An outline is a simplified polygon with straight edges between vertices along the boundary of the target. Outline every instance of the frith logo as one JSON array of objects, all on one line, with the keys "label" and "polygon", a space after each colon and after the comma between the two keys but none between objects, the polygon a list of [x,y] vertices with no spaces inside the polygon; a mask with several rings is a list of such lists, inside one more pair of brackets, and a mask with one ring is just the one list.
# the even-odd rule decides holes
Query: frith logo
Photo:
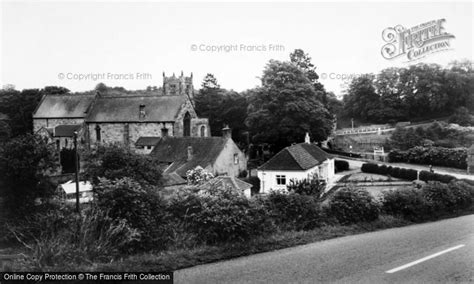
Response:
[{"label": "frith logo", "polygon": [[408,61],[412,61],[420,59],[430,54],[451,49],[451,45],[450,40],[456,37],[455,36],[444,31],[443,23],[447,20],[443,19],[434,20],[408,29],[400,25],[393,27],[386,28],[382,33],[382,37],[386,44],[381,48],[381,53],[384,58],[389,60],[397,58],[404,55],[407,57]]}]

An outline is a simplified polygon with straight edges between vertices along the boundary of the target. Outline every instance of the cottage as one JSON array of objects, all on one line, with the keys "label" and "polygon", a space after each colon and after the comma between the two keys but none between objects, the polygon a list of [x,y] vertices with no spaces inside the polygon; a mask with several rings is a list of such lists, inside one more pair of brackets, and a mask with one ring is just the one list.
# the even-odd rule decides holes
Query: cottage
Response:
[{"label": "cottage", "polygon": [[231,131],[228,127],[224,128],[222,137],[172,137],[168,136],[161,138],[155,146],[150,154],[158,160],[164,166],[163,177],[164,175],[165,186],[172,186],[186,183],[186,172],[199,166],[211,173],[215,176],[224,175],[236,177],[247,170],[247,160],[245,154],[240,150],[231,137]]},{"label": "cottage", "polygon": [[329,184],[333,180],[335,175],[334,158],[319,148],[316,144],[310,143],[308,134],[305,143],[296,144],[285,148],[278,153],[263,165],[257,169],[257,175],[260,180],[260,193],[268,193],[272,190],[286,190],[287,185],[292,180],[301,180],[311,178],[315,176]]}]

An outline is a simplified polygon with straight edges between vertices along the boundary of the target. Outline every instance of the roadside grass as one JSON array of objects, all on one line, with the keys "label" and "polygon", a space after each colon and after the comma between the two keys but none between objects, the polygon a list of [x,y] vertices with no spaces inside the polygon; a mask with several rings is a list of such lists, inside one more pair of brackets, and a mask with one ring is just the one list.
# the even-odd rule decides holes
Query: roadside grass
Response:
[{"label": "roadside grass", "polygon": [[[361,223],[353,225],[344,226],[340,225],[329,225],[307,231],[282,231],[274,233],[268,236],[264,236],[245,242],[217,245],[213,246],[207,245],[202,245],[191,248],[187,248],[173,249],[158,253],[150,253],[133,255],[107,263],[93,263],[89,265],[77,265],[65,264],[61,267],[42,267],[46,270],[65,271],[124,271],[128,270],[141,271],[171,271],[208,263],[244,256],[287,248],[335,238],[385,229],[406,226],[414,223],[388,215],[381,215],[378,220],[368,223]],[[21,271],[35,269],[34,267],[30,267],[23,261],[14,263],[12,269]]]}]

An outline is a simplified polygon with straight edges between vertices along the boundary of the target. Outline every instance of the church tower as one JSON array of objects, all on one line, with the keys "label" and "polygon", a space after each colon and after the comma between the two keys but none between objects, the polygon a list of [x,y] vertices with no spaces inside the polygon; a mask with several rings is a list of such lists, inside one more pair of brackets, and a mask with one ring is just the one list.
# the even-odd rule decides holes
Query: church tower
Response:
[{"label": "church tower", "polygon": [[167,77],[163,71],[163,96],[188,96],[191,101],[193,100],[194,91],[192,79],[193,79],[193,74],[191,73],[190,77],[185,77],[182,71],[180,76],[176,77],[174,73],[171,77]]}]

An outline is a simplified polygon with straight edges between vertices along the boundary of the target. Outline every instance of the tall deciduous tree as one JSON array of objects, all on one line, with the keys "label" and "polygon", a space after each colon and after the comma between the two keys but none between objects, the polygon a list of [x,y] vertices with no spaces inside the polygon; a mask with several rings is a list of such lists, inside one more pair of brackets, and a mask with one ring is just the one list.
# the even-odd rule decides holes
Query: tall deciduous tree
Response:
[{"label": "tall deciduous tree", "polygon": [[285,62],[270,60],[263,73],[262,82],[262,86],[254,90],[252,95],[249,98],[249,103],[248,114],[246,122],[253,135],[253,141],[259,143],[268,143],[274,146],[274,150],[278,150],[293,143],[304,141],[305,132],[309,132],[315,141],[321,141],[327,138],[332,128],[332,117],[328,111],[317,98],[314,88],[311,82],[307,77],[302,69],[290,62]]}]

